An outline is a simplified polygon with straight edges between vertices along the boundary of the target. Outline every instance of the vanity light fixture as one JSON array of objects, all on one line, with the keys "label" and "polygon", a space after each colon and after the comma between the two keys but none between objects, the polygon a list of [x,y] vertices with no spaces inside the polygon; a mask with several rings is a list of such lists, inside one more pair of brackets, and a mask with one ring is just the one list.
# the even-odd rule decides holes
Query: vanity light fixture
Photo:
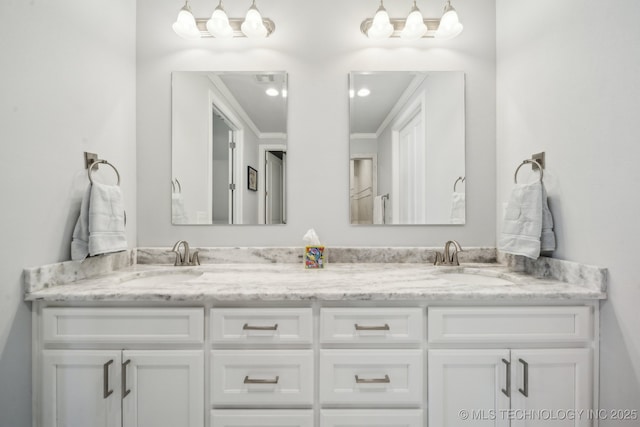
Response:
[{"label": "vanity light fixture", "polygon": [[391,24],[389,16],[385,9],[383,4],[383,0],[380,0],[380,5],[366,33],[369,38],[374,39],[381,39],[388,38],[392,34],[394,30],[394,26]]},{"label": "vanity light fixture", "polygon": [[212,14],[211,18],[207,21],[206,26],[207,29],[210,34],[217,38],[229,38],[233,37],[233,30],[229,23],[229,19],[224,9],[222,4],[222,0],[220,0],[218,5]]},{"label": "vanity light fixture", "polygon": [[455,9],[451,5],[450,0],[447,0],[447,4],[445,6],[443,15],[440,21],[439,27],[435,34],[435,37],[441,39],[451,39],[457,36],[461,33],[463,29],[463,25],[459,22],[459,18],[457,13]]},{"label": "vanity light fixture", "polygon": [[427,31],[427,27],[424,21],[423,16],[416,4],[416,0],[414,0],[412,9],[411,9],[410,13],[406,19],[404,28],[401,33],[401,38],[408,40],[416,40],[423,37]]},{"label": "vanity light fixture", "polygon": [[221,0],[209,19],[195,18],[193,14],[188,0],[186,0],[184,7],[180,10],[177,21],[173,24],[174,31],[183,38],[191,40],[210,37],[219,38],[247,37],[250,38],[266,38],[275,31],[275,25],[273,21],[267,18],[263,18],[253,0],[245,18],[229,18],[225,11]]},{"label": "vanity light fixture", "polygon": [[173,30],[180,36],[186,39],[192,40],[197,39],[201,37],[201,33],[197,26],[196,21],[193,15],[189,4],[189,0],[186,0],[185,4],[179,13],[176,22],[172,26]]},{"label": "vanity light fixture", "polygon": [[457,13],[451,4],[451,0],[446,0],[443,15],[441,19],[431,18],[424,18],[417,5],[417,0],[413,0],[413,5],[409,14],[406,19],[398,18],[390,18],[385,9],[381,0],[380,5],[374,17],[365,19],[360,26],[362,32],[368,37],[372,39],[377,40],[388,38],[402,38],[409,41],[424,38],[452,39],[462,32],[463,27],[459,20]]},{"label": "vanity light fixture", "polygon": [[247,13],[244,21],[241,26],[241,31],[249,38],[264,38],[268,36],[268,31],[264,23],[261,15],[255,4],[255,0],[253,0],[252,4]]}]

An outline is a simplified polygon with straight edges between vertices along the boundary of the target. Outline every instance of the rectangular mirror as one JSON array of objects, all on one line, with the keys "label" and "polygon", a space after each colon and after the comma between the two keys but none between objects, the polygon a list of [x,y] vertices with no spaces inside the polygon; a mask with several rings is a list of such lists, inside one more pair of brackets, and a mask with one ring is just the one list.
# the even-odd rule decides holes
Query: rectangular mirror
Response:
[{"label": "rectangular mirror", "polygon": [[172,224],[286,224],[287,106],[287,74],[283,72],[229,72],[180,71],[172,73]]},{"label": "rectangular mirror", "polygon": [[465,224],[465,80],[463,72],[454,71],[394,72],[351,72],[349,82],[350,114],[350,224]]}]

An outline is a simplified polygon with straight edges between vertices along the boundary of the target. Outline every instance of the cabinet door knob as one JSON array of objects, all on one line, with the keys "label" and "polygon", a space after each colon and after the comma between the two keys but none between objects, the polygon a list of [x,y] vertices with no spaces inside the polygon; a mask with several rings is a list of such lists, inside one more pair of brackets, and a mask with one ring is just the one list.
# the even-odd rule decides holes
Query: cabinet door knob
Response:
[{"label": "cabinet door knob", "polygon": [[277,376],[273,379],[253,379],[248,377],[250,376],[245,376],[244,380],[244,384],[278,384],[279,380],[279,376]]},{"label": "cabinet door knob", "polygon": [[356,324],[354,324],[355,330],[360,331],[386,331],[390,330],[390,329],[389,325],[385,323],[383,326],[364,326],[360,325]]},{"label": "cabinet door knob", "polygon": [[356,383],[361,384],[375,384],[386,383],[390,383],[390,379],[388,375],[385,375],[384,378],[380,378],[366,379],[361,378],[360,379],[358,375],[355,375],[355,379]]},{"label": "cabinet door knob", "polygon": [[511,363],[505,359],[503,357],[502,361],[505,365],[506,375],[506,386],[504,389],[500,389],[505,396],[510,397],[511,381],[511,371],[510,367]]},{"label": "cabinet door knob", "polygon": [[272,326],[253,326],[246,323],[243,326],[243,330],[264,330],[262,331],[271,330],[275,331],[279,328],[277,323]]},{"label": "cabinet door knob", "polygon": [[127,389],[127,367],[131,362],[130,358],[129,360],[128,360],[122,364],[122,381],[121,379],[122,387],[122,399],[123,399],[131,393],[131,389]]},{"label": "cabinet door knob", "polygon": [[523,366],[523,388],[519,388],[519,392],[526,397],[528,397],[528,376],[529,378],[528,369],[528,363],[522,359],[519,359],[519,361]]},{"label": "cabinet door knob", "polygon": [[110,360],[104,364],[103,367],[103,397],[104,399],[108,398],[112,393],[113,395],[113,390],[109,390],[109,366],[114,363],[114,360]]}]

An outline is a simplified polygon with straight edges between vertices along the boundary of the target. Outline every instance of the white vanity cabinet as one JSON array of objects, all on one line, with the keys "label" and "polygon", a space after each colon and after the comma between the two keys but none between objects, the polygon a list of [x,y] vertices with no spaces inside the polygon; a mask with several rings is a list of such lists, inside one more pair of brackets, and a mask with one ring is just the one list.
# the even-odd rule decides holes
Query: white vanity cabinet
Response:
[{"label": "white vanity cabinet", "polygon": [[597,427],[597,421],[587,416],[557,418],[572,411],[597,409],[598,353],[598,303],[588,302],[560,305],[447,305],[443,302],[351,301],[244,302],[175,302],[155,303],[117,302],[78,307],[72,302],[54,305],[45,301],[34,303],[34,427],[451,427]]},{"label": "white vanity cabinet", "polygon": [[214,308],[210,310],[210,340],[212,347],[210,355],[210,423],[211,427],[314,427],[313,409],[315,392],[315,359],[312,347],[314,341],[313,312],[312,307],[294,308],[255,307],[251,308]]},{"label": "white vanity cabinet", "polygon": [[320,326],[319,397],[321,408],[320,427],[356,427],[360,426],[379,427],[416,427],[424,425],[424,352],[423,348],[425,316],[424,309],[415,307],[366,307],[324,308],[320,308]]},{"label": "white vanity cabinet", "polygon": [[41,382],[40,399],[40,412],[33,421],[44,427],[145,427],[204,427],[204,359],[202,346],[203,310],[198,308],[137,308],[44,308],[42,315],[42,347],[39,370]]},{"label": "white vanity cabinet", "polygon": [[429,393],[429,426],[457,427],[465,423],[476,426],[516,427],[547,426],[563,426],[584,427],[594,425],[588,415],[593,408],[593,315],[589,307],[444,307],[429,309],[428,389]]}]

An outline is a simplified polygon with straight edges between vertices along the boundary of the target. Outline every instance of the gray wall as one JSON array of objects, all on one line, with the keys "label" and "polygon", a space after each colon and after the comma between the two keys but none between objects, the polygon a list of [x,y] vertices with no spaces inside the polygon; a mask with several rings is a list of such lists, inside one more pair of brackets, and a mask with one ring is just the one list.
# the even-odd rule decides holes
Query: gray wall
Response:
[{"label": "gray wall", "polygon": [[[85,1],[58,0],[54,1],[0,1],[0,49],[3,58],[0,85],[0,178],[3,190],[0,217],[0,320],[0,427],[23,427],[31,425],[31,322],[30,305],[23,302],[22,268],[70,259],[70,242],[82,191],[87,182],[82,153],[91,150],[116,165],[120,171],[128,216],[127,236],[130,247],[136,246],[135,62],[135,20],[136,6],[134,0],[91,0]],[[107,167],[105,168],[104,182],[114,179]]]},{"label": "gray wall", "polygon": [[[276,22],[277,30],[269,39],[258,41],[245,39],[185,41],[176,36],[170,28],[183,1],[138,0],[137,66],[138,124],[137,128],[139,215],[139,244],[143,246],[167,246],[179,239],[187,239],[191,244],[209,246],[259,246],[302,245],[302,235],[313,226],[326,245],[407,245],[440,245],[450,238],[459,239],[463,246],[494,246],[495,236],[495,0],[464,1],[457,5],[466,30],[459,38],[449,41],[423,40],[408,44],[398,39],[376,42],[360,34],[359,26],[362,20],[373,15],[378,5],[370,0],[335,0],[317,1],[281,0],[259,4],[262,13]],[[466,226],[410,226],[382,228],[349,225],[348,73],[354,70],[460,70],[466,73],[467,125],[467,156],[474,162],[466,162],[468,216]],[[173,70],[283,70],[289,73],[288,225],[282,227],[174,226],[170,225],[171,105],[170,77]],[[209,1],[193,0],[191,5],[196,17],[207,17],[215,6]],[[405,16],[410,3],[390,2],[386,6],[391,16]],[[225,6],[230,16],[243,16],[249,4],[228,1]],[[426,2],[421,6],[426,16],[441,16],[443,3]]]},{"label": "gray wall", "polygon": [[[640,14],[640,3],[635,0],[568,0],[560,2],[548,0],[497,0],[498,65],[497,116],[498,131],[497,164],[498,231],[503,207],[511,187],[514,171],[521,160],[538,151],[547,151],[547,168],[544,175],[556,224],[558,247],[554,257],[608,267],[610,272],[609,299],[601,305],[601,407],[605,409],[640,409],[640,290],[635,246],[640,239],[639,209],[640,159],[640,87],[638,80],[640,73],[640,30],[636,22]],[[619,422],[606,420],[600,426],[637,425],[638,421]],[[528,174],[522,173],[519,179],[525,180]]]}]

